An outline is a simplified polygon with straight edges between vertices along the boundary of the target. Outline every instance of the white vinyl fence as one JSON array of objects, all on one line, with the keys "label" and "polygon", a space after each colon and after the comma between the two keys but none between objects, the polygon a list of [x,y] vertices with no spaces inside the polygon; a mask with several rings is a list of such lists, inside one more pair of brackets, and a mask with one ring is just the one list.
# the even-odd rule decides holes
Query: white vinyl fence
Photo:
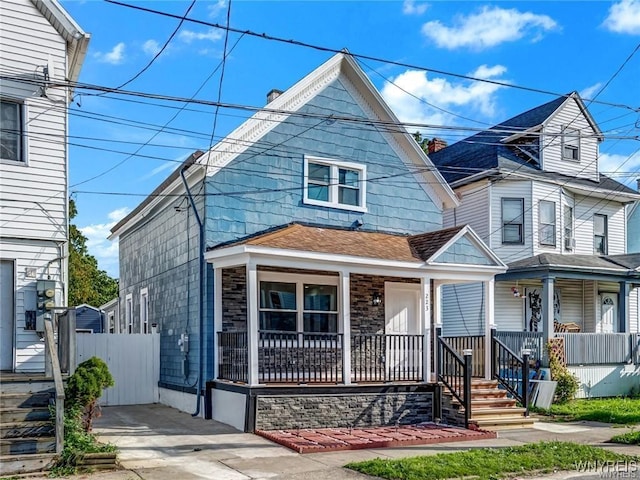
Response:
[{"label": "white vinyl fence", "polygon": [[159,398],[158,390],[160,338],[160,334],[77,334],[76,358],[78,364],[94,356],[98,357],[106,362],[113,377],[115,383],[114,387],[106,389],[99,403],[104,406],[146,404],[158,402]]}]

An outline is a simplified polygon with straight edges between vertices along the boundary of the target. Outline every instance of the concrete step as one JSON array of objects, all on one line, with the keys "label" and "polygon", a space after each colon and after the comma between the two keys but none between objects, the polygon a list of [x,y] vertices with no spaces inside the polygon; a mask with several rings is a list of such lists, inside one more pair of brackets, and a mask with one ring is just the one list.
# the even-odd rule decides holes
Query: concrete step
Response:
[{"label": "concrete step", "polygon": [[471,409],[472,418],[476,420],[488,418],[522,418],[526,411],[524,408],[517,407],[499,408],[473,408],[473,405]]},{"label": "concrete step", "polygon": [[[512,429],[532,428],[536,420],[534,418],[522,416],[518,418],[508,418],[490,417],[477,419],[473,416],[470,422],[473,423],[483,430],[496,431]],[[471,415],[475,415],[473,411]]]},{"label": "concrete step", "polygon": [[54,432],[54,427],[51,421],[27,421],[25,422],[9,422],[0,424],[0,438],[5,439],[13,438],[36,437],[51,436]]},{"label": "concrete step", "polygon": [[7,393],[3,391],[0,395],[0,409],[21,408],[44,407],[48,407],[51,396],[49,391],[41,392],[33,394],[34,393]]},{"label": "concrete step", "polygon": [[38,407],[24,408],[18,407],[16,408],[0,408],[0,422],[5,423],[32,421],[47,421],[51,419],[50,413],[48,407]]},{"label": "concrete step", "polygon": [[55,437],[51,436],[45,437],[34,437],[14,438],[0,439],[0,455],[22,455],[31,454],[54,453],[56,446]]},{"label": "concrete step", "polygon": [[0,455],[0,476],[8,476],[43,471],[48,469],[53,465],[56,456],[55,453],[43,453],[39,454],[13,455]]}]

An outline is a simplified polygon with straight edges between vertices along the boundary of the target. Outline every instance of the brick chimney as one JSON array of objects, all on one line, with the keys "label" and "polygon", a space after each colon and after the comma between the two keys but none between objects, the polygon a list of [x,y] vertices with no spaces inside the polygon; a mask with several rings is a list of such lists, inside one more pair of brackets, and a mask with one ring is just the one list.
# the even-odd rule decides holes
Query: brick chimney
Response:
[{"label": "brick chimney", "polygon": [[447,147],[447,143],[445,140],[438,138],[434,137],[433,139],[429,141],[427,145],[428,147],[428,153],[430,154],[438,151],[443,149],[443,148]]},{"label": "brick chimney", "polygon": [[282,91],[283,90],[273,89],[267,93],[267,103],[270,103],[281,95],[284,92]]}]

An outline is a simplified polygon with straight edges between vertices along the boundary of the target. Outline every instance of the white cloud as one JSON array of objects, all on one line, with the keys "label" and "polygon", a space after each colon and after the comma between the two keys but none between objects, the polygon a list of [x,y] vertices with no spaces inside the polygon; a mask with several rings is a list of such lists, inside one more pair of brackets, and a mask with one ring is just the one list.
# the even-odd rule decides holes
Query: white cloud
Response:
[{"label": "white cloud", "polygon": [[466,47],[476,50],[480,50],[495,46],[505,42],[516,41],[528,35],[533,36],[532,41],[539,41],[545,32],[558,28],[558,24],[550,17],[546,15],[540,15],[529,12],[521,12],[515,9],[503,9],[499,7],[484,6],[477,12],[467,16],[461,15],[454,18],[453,26],[449,27],[436,20],[425,23],[422,28],[422,33],[427,37],[435,42],[437,46],[444,48],[451,49]]},{"label": "white cloud", "polygon": [[107,218],[111,221],[104,223],[93,224],[78,228],[87,238],[87,246],[89,253],[96,258],[100,269],[104,270],[111,276],[115,278],[119,278],[119,256],[118,241],[112,242],[106,239],[110,234],[110,229],[120,220],[130,212],[129,207],[124,207],[108,212]]},{"label": "white cloud", "polygon": [[207,6],[209,17],[213,18],[218,16],[218,15],[226,6],[226,1],[224,0],[218,0],[216,1]]},{"label": "white cloud", "polygon": [[415,0],[404,0],[403,5],[403,14],[408,15],[421,15],[425,13],[430,4],[421,2],[422,3],[416,3]]},{"label": "white cloud", "polygon": [[179,35],[179,38],[186,43],[190,43],[195,40],[203,40],[216,41],[221,39],[223,35],[221,30],[212,28],[207,31],[203,32],[196,32],[189,30],[182,30]]},{"label": "white cloud", "polygon": [[631,34],[640,34],[640,0],[623,0],[614,4],[610,7],[608,15],[603,23],[604,27],[613,32]]},{"label": "white cloud", "polygon": [[96,58],[103,63],[107,63],[115,65],[121,64],[124,60],[125,56],[125,42],[121,42],[115,45],[111,51],[105,53],[103,52],[97,52],[94,54]]},{"label": "white cloud", "polygon": [[602,86],[602,82],[598,82],[586,88],[579,92],[580,96],[584,99],[591,99],[593,95],[594,95],[600,90]]},{"label": "white cloud", "polygon": [[638,173],[637,177],[640,177],[640,151],[637,151],[630,155],[618,154],[601,153],[598,158],[599,170],[608,176],[613,177],[617,177],[617,180],[627,184],[635,184],[636,177],[630,176],[624,172],[637,171]]},{"label": "white cloud", "polygon": [[142,46],[143,52],[150,56],[155,56],[160,50],[160,46],[159,44],[156,40],[152,39],[148,39]]},{"label": "white cloud", "polygon": [[174,171],[181,163],[173,162],[166,162],[153,169],[142,177],[141,180],[146,180],[158,174],[169,170]]},{"label": "white cloud", "polygon": [[[501,87],[498,85],[476,81],[453,83],[442,77],[429,78],[428,73],[423,71],[407,70],[385,84],[382,89],[382,94],[384,98],[401,121],[406,122],[436,125],[441,125],[454,122],[459,123],[454,116],[423,103],[427,102],[449,111],[456,109],[463,108],[466,116],[481,114],[484,118],[491,118],[495,116],[497,108],[495,94]],[[487,79],[497,79],[506,73],[506,67],[499,65],[492,66],[480,65],[470,76]]]}]

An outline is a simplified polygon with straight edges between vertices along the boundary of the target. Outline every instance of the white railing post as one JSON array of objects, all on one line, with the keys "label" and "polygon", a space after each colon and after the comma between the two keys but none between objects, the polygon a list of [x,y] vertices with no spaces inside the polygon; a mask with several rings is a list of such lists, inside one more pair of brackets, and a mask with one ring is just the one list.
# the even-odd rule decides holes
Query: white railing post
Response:
[{"label": "white railing post", "polygon": [[485,344],[484,373],[485,379],[490,380],[492,376],[491,367],[493,361],[492,354],[492,330],[496,328],[494,313],[494,292],[495,282],[493,278],[484,282],[485,318]]},{"label": "white railing post", "polygon": [[431,316],[430,293],[430,278],[421,278],[421,304],[423,333],[422,378],[424,382],[430,382],[431,370]]}]

